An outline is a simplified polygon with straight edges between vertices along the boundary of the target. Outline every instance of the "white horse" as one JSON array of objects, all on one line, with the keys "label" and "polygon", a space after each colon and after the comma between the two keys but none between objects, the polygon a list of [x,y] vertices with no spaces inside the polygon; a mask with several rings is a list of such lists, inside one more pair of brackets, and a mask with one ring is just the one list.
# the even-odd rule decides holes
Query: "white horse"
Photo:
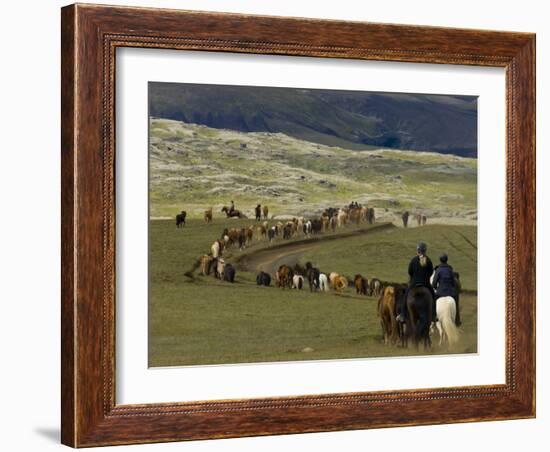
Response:
[{"label": "white horse", "polygon": [[303,276],[299,275],[294,275],[293,278],[293,282],[292,287],[295,289],[302,290],[304,284],[304,280]]},{"label": "white horse", "polygon": [[219,279],[224,280],[225,272],[225,263],[224,259],[219,258],[217,262],[217,267],[216,269]]},{"label": "white horse", "polygon": [[218,258],[221,254],[222,250],[220,244],[221,243],[217,240],[212,244],[211,249],[211,253],[213,258]]},{"label": "white horse", "polygon": [[320,273],[319,278],[319,287],[320,291],[324,292],[328,292],[329,290],[329,286],[328,279],[326,275],[327,274]]},{"label": "white horse", "polygon": [[436,303],[436,312],[438,320],[436,323],[440,338],[439,345],[441,346],[444,340],[448,343],[449,347],[456,345],[459,339],[460,333],[455,324],[456,310],[456,303],[453,297],[447,296],[438,299]]}]

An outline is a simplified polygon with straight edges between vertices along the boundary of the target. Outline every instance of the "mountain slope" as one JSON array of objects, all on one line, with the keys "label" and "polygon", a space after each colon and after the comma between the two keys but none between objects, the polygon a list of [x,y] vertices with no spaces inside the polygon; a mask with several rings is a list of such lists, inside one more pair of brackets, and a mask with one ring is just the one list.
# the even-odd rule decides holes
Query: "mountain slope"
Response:
[{"label": "mountain slope", "polygon": [[150,82],[149,87],[150,116],[205,125],[212,128],[227,129],[245,132],[262,132],[281,133],[311,142],[360,150],[379,147],[449,153],[471,157],[477,157],[477,98],[470,96],[454,96],[301,89],[293,88],[255,87],[166,83]]},{"label": "mountain slope", "polygon": [[451,217],[474,220],[476,213],[476,191],[477,163],[475,159],[432,153],[421,153],[383,149],[359,152],[334,146],[327,146],[296,139],[280,133],[247,133],[218,129],[166,119],[150,118],[150,211],[152,217],[172,216],[184,208],[190,216],[200,217],[206,208],[213,206],[215,214],[233,199],[238,207],[251,216],[256,203],[267,204],[275,215],[312,215],[329,206],[338,207],[355,201],[375,207],[390,217],[405,209],[422,211],[430,216]]}]

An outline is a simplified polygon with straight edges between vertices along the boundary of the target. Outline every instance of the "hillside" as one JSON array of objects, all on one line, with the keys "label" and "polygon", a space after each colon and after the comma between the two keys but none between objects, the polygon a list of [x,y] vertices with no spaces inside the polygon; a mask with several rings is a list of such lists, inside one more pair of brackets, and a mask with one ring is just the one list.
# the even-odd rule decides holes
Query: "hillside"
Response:
[{"label": "hillside", "polygon": [[164,83],[150,82],[149,87],[150,116],[204,125],[212,128],[251,132],[283,133],[288,136],[320,144],[338,146],[348,149],[364,150],[373,146],[378,147],[447,153],[470,157],[477,157],[477,97],[471,96],[435,95],[285,88]]},{"label": "hillside", "polygon": [[237,207],[251,216],[256,203],[268,204],[273,215],[312,215],[329,206],[338,207],[353,201],[376,207],[378,215],[394,221],[404,209],[421,211],[432,219],[438,218],[447,222],[472,223],[476,218],[476,192],[477,160],[434,153],[422,153],[382,149],[358,152],[340,147],[323,145],[301,140],[279,133],[254,132],[250,133],[218,129],[173,120],[150,118],[150,214],[153,218],[174,216],[176,212],[185,209],[191,217],[201,217],[205,208],[214,207],[214,215],[220,215],[220,207],[234,199]]}]

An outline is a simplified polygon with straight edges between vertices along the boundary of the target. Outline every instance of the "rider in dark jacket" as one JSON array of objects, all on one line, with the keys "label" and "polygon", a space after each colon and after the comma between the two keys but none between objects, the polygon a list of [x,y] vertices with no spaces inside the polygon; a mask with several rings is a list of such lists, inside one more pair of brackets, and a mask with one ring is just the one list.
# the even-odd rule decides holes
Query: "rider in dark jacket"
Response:
[{"label": "rider in dark jacket", "polygon": [[455,300],[456,306],[456,313],[455,322],[458,327],[461,324],[459,310],[459,297],[458,290],[455,279],[455,274],[452,267],[448,263],[448,257],[445,253],[440,256],[440,264],[435,269],[434,277],[432,283],[436,296],[436,300],[441,297],[450,296]]},{"label": "rider in dark jacket", "polygon": [[417,255],[411,259],[408,269],[409,278],[409,284],[408,288],[405,292],[400,308],[400,314],[397,319],[405,322],[408,318],[408,310],[406,304],[407,297],[410,289],[416,287],[427,287],[432,293],[433,298],[433,289],[430,283],[430,278],[433,272],[433,264],[429,257],[426,254],[427,246],[424,242],[420,242],[417,246]]}]

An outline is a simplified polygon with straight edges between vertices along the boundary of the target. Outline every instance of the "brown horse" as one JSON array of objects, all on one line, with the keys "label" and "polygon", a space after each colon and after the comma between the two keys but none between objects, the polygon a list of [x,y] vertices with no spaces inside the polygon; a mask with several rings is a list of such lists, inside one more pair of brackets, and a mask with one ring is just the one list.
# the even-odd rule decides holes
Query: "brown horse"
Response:
[{"label": "brown horse", "polygon": [[416,348],[422,340],[425,349],[429,348],[431,345],[430,335],[429,334],[432,321],[432,302],[433,304],[432,294],[428,288],[424,287],[414,287],[409,290],[407,297],[406,304],[409,315],[409,320],[411,329],[410,334],[414,341]]},{"label": "brown horse", "polygon": [[232,211],[226,206],[224,206],[221,210],[221,212],[223,212],[226,214],[227,218],[237,217],[238,218],[246,218],[248,217],[241,212],[242,211],[236,210],[232,210]]},{"label": "brown horse", "polygon": [[213,216],[212,212],[212,208],[208,208],[204,213],[204,220],[206,224],[212,222]]},{"label": "brown horse", "polygon": [[268,219],[269,210],[268,206],[264,205],[262,209],[263,213],[263,217],[265,221],[266,220]]},{"label": "brown horse", "polygon": [[387,345],[396,343],[399,335],[398,331],[398,327],[396,319],[396,289],[392,286],[387,286],[384,290],[378,301],[378,315],[380,319],[382,329],[384,338],[384,343]]},{"label": "brown horse", "polygon": [[292,270],[289,266],[282,264],[276,273],[276,280],[278,284],[278,287],[283,288],[292,288],[292,282],[294,274]]},{"label": "brown horse", "polygon": [[367,295],[367,291],[368,283],[367,279],[366,279],[359,274],[356,274],[354,278],[354,283],[356,290],[356,294],[361,295]]},{"label": "brown horse", "polygon": [[367,211],[367,220],[368,224],[374,224],[375,222],[375,213],[374,208],[368,208]]}]

